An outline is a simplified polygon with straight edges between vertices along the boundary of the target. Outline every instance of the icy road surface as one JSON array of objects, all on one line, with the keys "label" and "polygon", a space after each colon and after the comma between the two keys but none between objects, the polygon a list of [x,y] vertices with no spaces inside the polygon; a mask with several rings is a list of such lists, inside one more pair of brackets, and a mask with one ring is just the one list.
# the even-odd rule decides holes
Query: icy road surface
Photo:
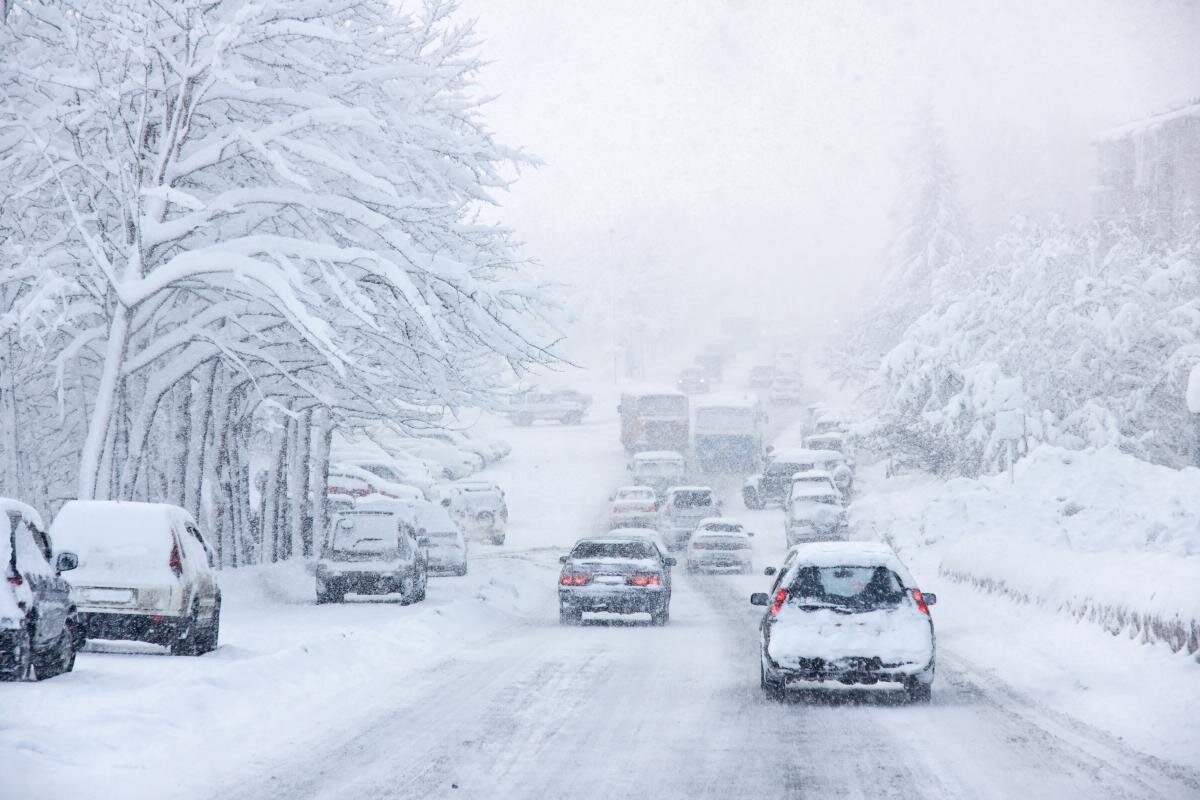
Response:
[{"label": "icy road surface", "polygon": [[[1085,708],[1111,724],[1106,731],[1044,701],[1084,696],[1104,672],[1072,674],[1069,658],[1012,674],[984,662],[997,636],[1024,636],[1016,607],[937,580],[936,572],[916,570],[924,587],[938,592],[939,669],[931,707],[909,707],[887,692],[764,701],[758,689],[756,624],[761,611],[748,605],[749,592],[766,588],[763,576],[691,577],[677,569],[671,623],[664,629],[604,622],[560,628],[556,604],[557,556],[579,536],[601,525],[608,491],[627,480],[613,416],[598,407],[595,423],[504,430],[514,454],[490,472],[508,487],[512,522],[506,548],[475,547],[470,576],[432,580],[428,603],[406,607],[391,602],[313,606],[310,579],[299,567],[225,574],[226,619],[219,651],[198,659],[167,658],[154,649],[112,644],[80,656],[76,674],[43,683],[0,687],[0,795],[5,797],[194,798],[266,800],[421,798],[809,797],[1190,798],[1200,796],[1197,755],[1168,728],[1157,758],[1117,737],[1120,720],[1163,712],[1183,692],[1195,699],[1196,665],[1076,626],[1062,635],[1091,640],[1116,675],[1092,692],[1116,685],[1129,695],[1097,695]],[[731,480],[721,483],[727,510],[754,527],[758,568],[778,561],[784,551],[780,511],[746,512]],[[1055,650],[1051,628],[1049,644],[1015,639],[998,651],[1042,660]]]}]

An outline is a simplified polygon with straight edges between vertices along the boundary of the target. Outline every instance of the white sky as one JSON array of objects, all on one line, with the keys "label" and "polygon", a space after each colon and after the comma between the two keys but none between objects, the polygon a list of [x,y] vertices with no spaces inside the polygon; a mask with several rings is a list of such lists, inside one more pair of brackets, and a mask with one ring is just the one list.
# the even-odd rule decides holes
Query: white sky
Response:
[{"label": "white sky", "polygon": [[520,179],[500,212],[554,277],[581,286],[617,271],[680,272],[693,277],[686,301],[695,315],[714,304],[772,310],[811,320],[847,319],[846,301],[878,272],[896,180],[894,162],[914,106],[928,99],[944,124],[961,179],[964,199],[984,242],[1014,213],[1061,213],[1078,220],[1088,214],[1092,159],[1089,140],[1097,130],[1200,96],[1200,2],[1069,0],[854,2],[751,2],[745,0],[465,0],[463,13],[477,17],[483,55],[493,62],[481,77],[484,91],[498,94],[488,119],[504,142],[524,147],[548,163]]}]

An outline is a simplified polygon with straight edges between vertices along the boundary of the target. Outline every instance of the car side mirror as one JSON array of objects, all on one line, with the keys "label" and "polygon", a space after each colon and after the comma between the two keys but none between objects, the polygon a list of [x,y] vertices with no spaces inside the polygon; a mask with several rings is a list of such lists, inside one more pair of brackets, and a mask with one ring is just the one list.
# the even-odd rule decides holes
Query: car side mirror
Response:
[{"label": "car side mirror", "polygon": [[763,592],[752,593],[750,597],[750,604],[756,606],[770,606],[769,596],[767,593]]},{"label": "car side mirror", "polygon": [[767,576],[774,576],[777,572],[777,568],[770,566],[763,569],[763,574]]},{"label": "car side mirror", "polygon": [[562,564],[566,564],[569,559],[568,555],[564,555],[559,557],[559,563]]},{"label": "car side mirror", "polygon": [[65,551],[59,553],[56,559],[55,566],[57,572],[64,572],[74,570],[78,567],[79,563],[78,557],[74,552]]},{"label": "car side mirror", "polygon": [[923,599],[927,606],[931,606],[936,604],[937,600],[936,594],[932,593],[922,593]]},{"label": "car side mirror", "polygon": [[677,560],[673,557],[665,557],[662,562],[668,567],[673,567],[677,565]]}]

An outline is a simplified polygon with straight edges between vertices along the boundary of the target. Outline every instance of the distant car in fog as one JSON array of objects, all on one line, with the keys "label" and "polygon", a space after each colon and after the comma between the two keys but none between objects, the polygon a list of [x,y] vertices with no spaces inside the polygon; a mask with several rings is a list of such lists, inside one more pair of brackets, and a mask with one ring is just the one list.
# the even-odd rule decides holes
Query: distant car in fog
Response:
[{"label": "distant car in fog", "polygon": [[433,498],[449,511],[450,515],[462,528],[469,537],[485,540],[496,545],[505,544],[508,510],[504,489],[492,481],[472,480],[438,485],[433,491]]},{"label": "distant car in fog", "polygon": [[634,455],[629,466],[635,484],[652,487],[661,501],[669,487],[685,483],[687,476],[687,466],[685,457],[680,452],[670,451],[644,451]]},{"label": "distant car in fog", "polygon": [[805,448],[779,448],[769,452],[762,472],[748,477],[743,484],[743,500],[748,509],[760,509],[772,504],[783,504],[786,500],[795,474],[815,470],[826,471],[832,473],[836,466],[842,462],[841,454],[831,451],[817,451]]},{"label": "distant car in fog", "polygon": [[659,523],[659,532],[667,546],[672,549],[681,549],[686,545],[697,525],[704,519],[720,514],[720,504],[716,499],[712,488],[705,486],[677,486],[668,489],[660,506]]},{"label": "distant car in fog", "polygon": [[710,390],[709,380],[704,370],[696,367],[681,369],[676,382],[677,389],[686,394],[704,394]]},{"label": "distant car in fog", "polygon": [[813,485],[792,486],[786,510],[785,527],[786,542],[789,547],[806,542],[836,541],[846,539],[848,534],[848,517],[841,492],[837,490]]},{"label": "distant car in fog", "polygon": [[591,404],[591,398],[581,393],[564,390],[555,391],[545,390],[531,390],[512,398],[504,413],[513,424],[519,426],[528,426],[537,421],[554,421],[566,425],[576,425],[582,422]]},{"label": "distant car in fog", "polygon": [[693,533],[689,541],[685,563],[689,572],[735,570],[743,574],[751,573],[753,556],[751,538],[754,534],[746,529],[742,523],[733,518],[713,517],[702,520]]},{"label": "distant car in fog", "polygon": [[658,507],[657,494],[652,486],[625,486],[617,489],[611,499],[610,528],[652,528],[656,526],[658,515]]},{"label": "distant car in fog", "polygon": [[606,612],[623,614],[649,613],[652,625],[665,625],[669,620],[671,593],[670,568],[676,564],[675,559],[665,556],[649,537],[630,537],[612,535],[583,538],[576,542],[569,554],[559,558],[562,565],[558,589],[561,624],[579,624],[585,612]]},{"label": "distant car in fog", "polygon": [[770,591],[751,595],[751,604],[767,608],[760,624],[760,688],[769,699],[782,700],[788,687],[813,688],[830,685],[862,685],[895,684],[904,689],[910,702],[929,703],[935,671],[936,643],[929,607],[936,603],[936,595],[923,593],[893,551],[885,545],[865,541],[795,546],[788,551],[781,569],[768,568],[765,574],[775,576]]},{"label": "distant car in fog", "polygon": [[771,383],[768,393],[769,401],[776,404],[793,404],[801,402],[804,396],[803,391],[803,382],[797,374],[783,373],[775,376]]},{"label": "distant car in fog", "polygon": [[770,365],[757,365],[751,368],[749,375],[749,385],[754,388],[769,388],[773,381],[775,374],[775,368]]}]

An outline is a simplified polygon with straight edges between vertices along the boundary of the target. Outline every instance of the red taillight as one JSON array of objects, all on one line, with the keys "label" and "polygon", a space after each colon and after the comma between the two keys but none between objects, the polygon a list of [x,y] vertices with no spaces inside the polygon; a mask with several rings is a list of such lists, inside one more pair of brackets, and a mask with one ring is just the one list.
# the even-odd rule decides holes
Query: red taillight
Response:
[{"label": "red taillight", "polygon": [[564,573],[560,579],[560,585],[567,586],[578,586],[587,585],[591,580],[590,575],[579,573]]},{"label": "red taillight", "polygon": [[778,615],[787,599],[788,593],[786,589],[779,589],[776,594],[772,605],[770,609],[770,614],[773,618]]},{"label": "red taillight", "polygon": [[700,550],[709,549],[709,545],[702,542],[695,542],[691,545],[693,549]]},{"label": "red taillight", "polygon": [[918,589],[912,589],[911,593],[919,611],[929,617],[930,613],[928,606],[924,600],[922,592]]},{"label": "red taillight", "polygon": [[661,585],[661,577],[657,574],[637,574],[629,576],[626,580],[627,584],[635,586],[657,586]]},{"label": "red taillight", "polygon": [[23,576],[19,575],[10,575],[7,577],[7,581],[11,586],[16,587],[23,585]]},{"label": "red taillight", "polygon": [[169,566],[176,577],[182,576],[182,561],[178,541],[174,540],[169,559]]}]

